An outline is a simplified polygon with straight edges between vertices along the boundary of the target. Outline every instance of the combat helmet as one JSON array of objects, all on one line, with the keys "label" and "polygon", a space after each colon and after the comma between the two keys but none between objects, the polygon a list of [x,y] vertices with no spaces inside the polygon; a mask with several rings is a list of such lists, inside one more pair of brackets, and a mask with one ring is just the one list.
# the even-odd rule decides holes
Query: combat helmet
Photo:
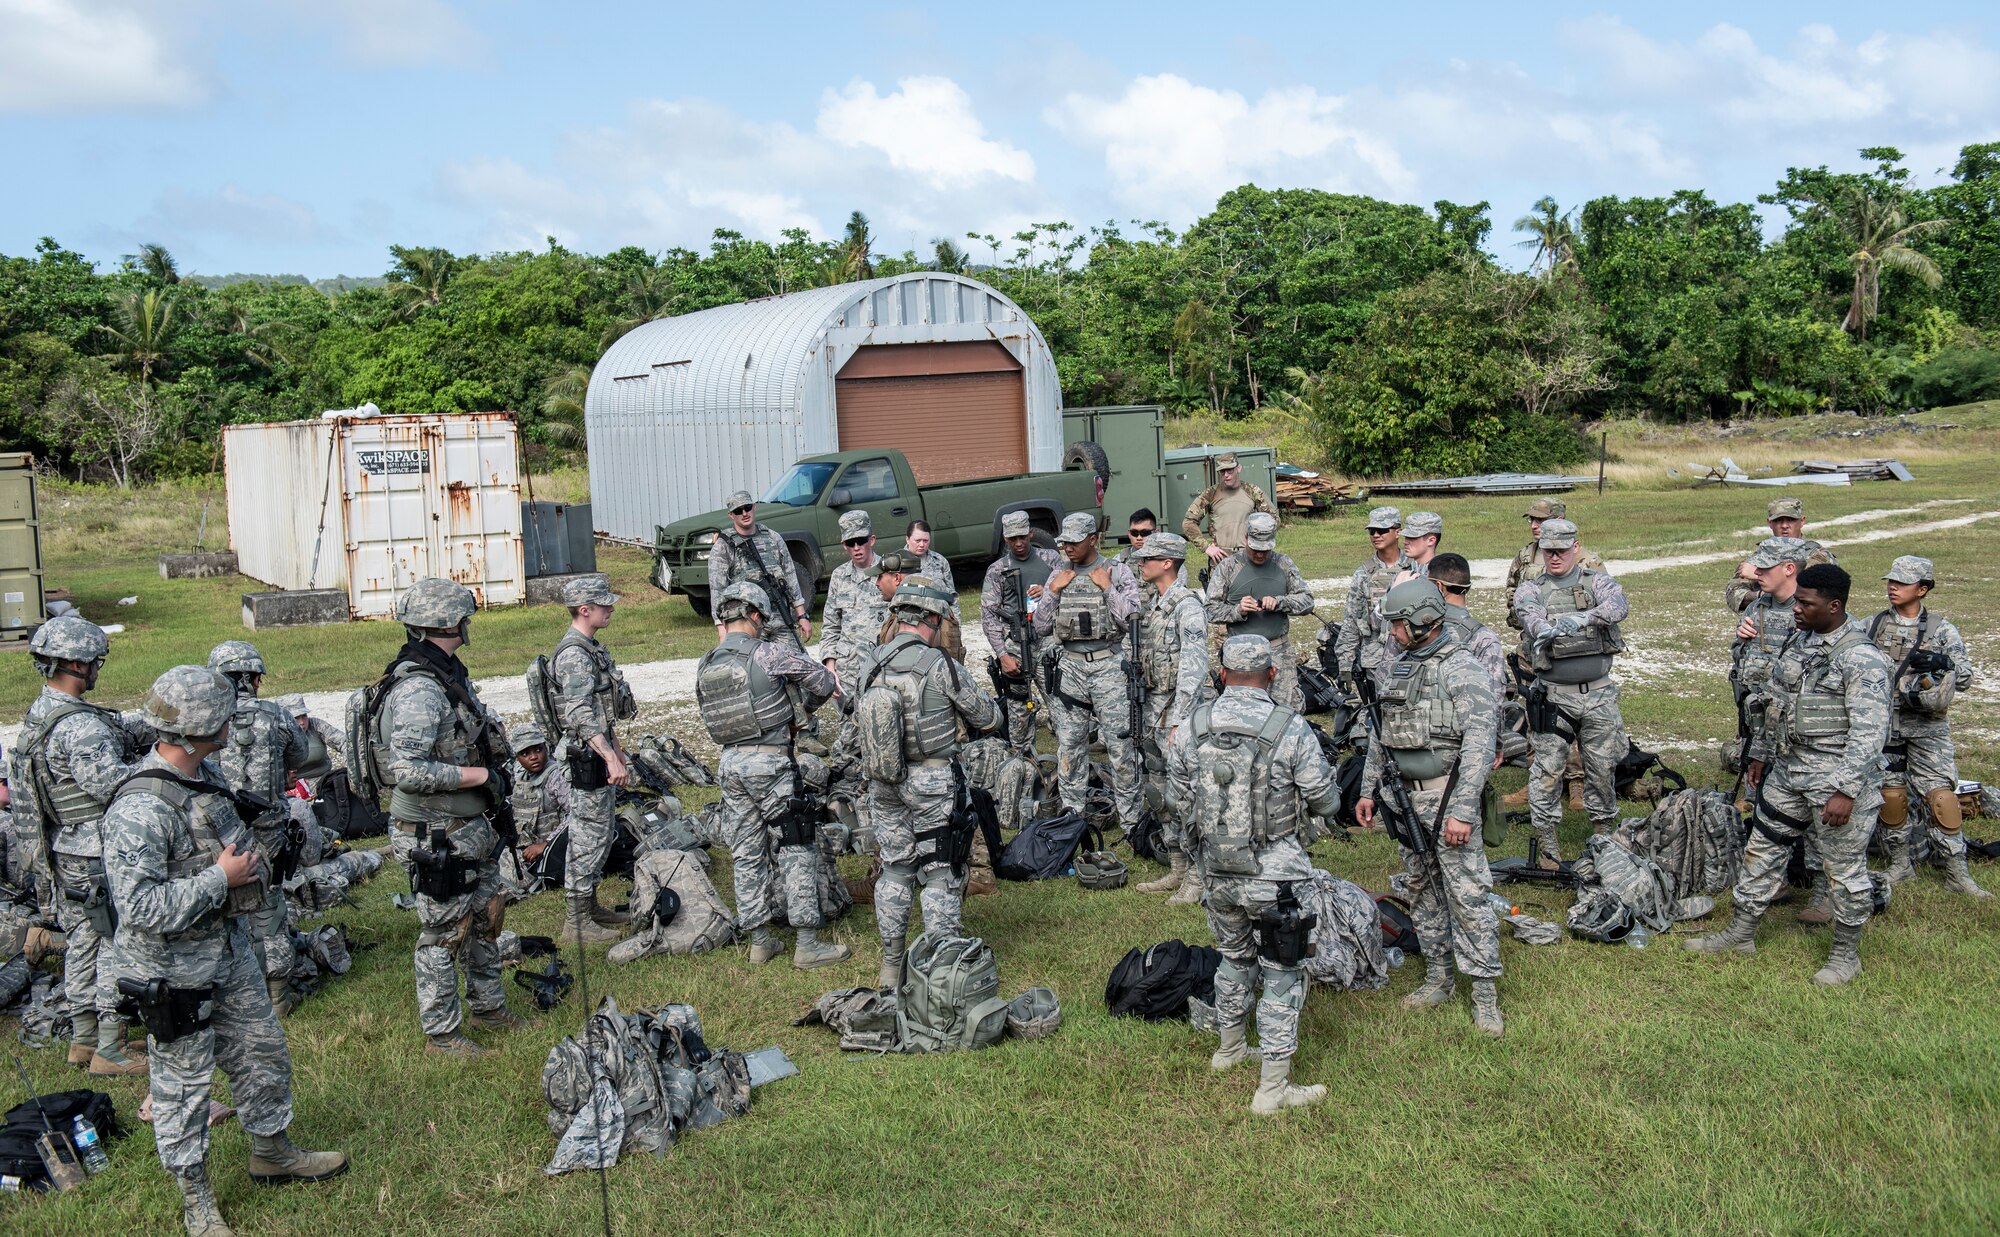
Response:
[{"label": "combat helmet", "polygon": [[899,612],[911,609],[942,616],[955,604],[957,598],[932,577],[921,575],[906,576],[896,589],[891,600],[892,608]]},{"label": "combat helmet", "polygon": [[185,665],[171,668],[156,679],[141,708],[142,719],[163,736],[180,741],[192,753],[192,741],[217,741],[237,709],[237,692],[224,673],[208,667]]},{"label": "combat helmet", "polygon": [[[29,650],[39,673],[45,678],[53,675],[63,662],[70,661],[92,664],[106,657],[109,651],[108,638],[103,630],[95,624],[77,615],[67,614],[49,619],[39,627],[30,641]],[[94,669],[89,676],[92,687],[95,682]]]},{"label": "combat helmet", "polygon": [[768,596],[759,586],[748,581],[738,581],[727,586],[718,597],[714,609],[714,616],[717,621],[728,622],[745,619],[753,611],[761,616],[769,617],[772,609]]},{"label": "combat helmet", "polygon": [[254,645],[244,640],[227,640],[214,647],[208,656],[207,667],[233,677],[240,674],[259,675],[266,673],[266,667],[261,655]]},{"label": "combat helmet", "polygon": [[1387,592],[1381,604],[1381,612],[1384,619],[1390,621],[1402,620],[1408,624],[1413,635],[1421,638],[1442,623],[1447,613],[1446,602],[1437,584],[1425,576],[1398,583]]},{"label": "combat helmet", "polygon": [[470,644],[469,621],[477,608],[477,601],[470,589],[451,580],[439,577],[427,577],[417,581],[396,600],[395,617],[410,630],[412,639],[421,639],[428,635],[455,631],[462,643]]},{"label": "combat helmet", "polygon": [[1009,1003],[1007,1014],[1008,1034],[1024,1040],[1038,1039],[1053,1033],[1061,1023],[1061,1010],[1054,991],[1046,987],[1036,987],[1023,992]]}]

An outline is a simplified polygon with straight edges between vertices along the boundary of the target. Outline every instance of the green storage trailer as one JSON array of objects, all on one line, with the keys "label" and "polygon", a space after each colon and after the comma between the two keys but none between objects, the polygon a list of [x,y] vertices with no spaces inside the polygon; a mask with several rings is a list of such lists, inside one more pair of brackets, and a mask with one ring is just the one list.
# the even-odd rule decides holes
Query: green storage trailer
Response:
[{"label": "green storage trailer", "polygon": [[32,455],[17,453],[0,453],[0,642],[26,639],[45,619],[43,577],[35,480]]},{"label": "green storage trailer", "polygon": [[1096,441],[1104,450],[1111,466],[1111,476],[1105,487],[1102,508],[1107,538],[1121,537],[1133,511],[1143,507],[1156,511],[1166,527],[1166,516],[1161,506],[1164,472],[1162,461],[1163,408],[1157,406],[1113,406],[1064,409],[1064,449],[1080,441]]}]

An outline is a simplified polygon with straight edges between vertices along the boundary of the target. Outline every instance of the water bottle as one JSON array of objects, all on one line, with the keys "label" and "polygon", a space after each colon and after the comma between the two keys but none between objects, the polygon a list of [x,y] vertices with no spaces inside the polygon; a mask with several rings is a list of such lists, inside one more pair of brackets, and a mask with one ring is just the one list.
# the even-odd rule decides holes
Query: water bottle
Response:
[{"label": "water bottle", "polygon": [[1385,949],[1386,961],[1391,969],[1399,969],[1404,965],[1405,959],[1404,953],[1399,947],[1391,946]]},{"label": "water bottle", "polygon": [[1642,924],[1636,924],[1625,938],[1625,943],[1629,946],[1636,949],[1645,949],[1650,938],[1650,934],[1647,928]]},{"label": "water bottle", "polygon": [[1504,920],[1518,913],[1518,908],[1511,904],[1507,900],[1488,890],[1486,897],[1497,916]]},{"label": "water bottle", "polygon": [[0,1192],[20,1192],[23,1187],[22,1177],[12,1175],[0,1175]]},{"label": "water bottle", "polygon": [[108,1167],[108,1157],[102,1146],[95,1125],[79,1114],[73,1118],[73,1141],[78,1154],[90,1174],[100,1173]]}]

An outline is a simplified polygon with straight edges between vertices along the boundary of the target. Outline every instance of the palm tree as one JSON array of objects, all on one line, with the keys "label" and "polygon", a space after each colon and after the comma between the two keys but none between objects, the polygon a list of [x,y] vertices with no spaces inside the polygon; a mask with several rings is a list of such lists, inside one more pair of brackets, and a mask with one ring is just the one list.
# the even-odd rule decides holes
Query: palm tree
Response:
[{"label": "palm tree", "polygon": [[1850,304],[1841,327],[1865,341],[1869,322],[1879,314],[1880,272],[1885,267],[1906,272],[1933,289],[1942,284],[1942,275],[1934,260],[1910,247],[1909,242],[1946,231],[1950,224],[1943,220],[1910,221],[1900,199],[1886,197],[1861,186],[1849,186],[1839,195],[1837,205],[1829,209],[1854,250],[1848,257],[1854,273]]},{"label": "palm tree", "polygon": [[1546,264],[1546,273],[1553,274],[1558,268],[1573,268],[1576,263],[1576,247],[1578,240],[1572,221],[1573,211],[1561,211],[1553,197],[1545,196],[1534,205],[1535,213],[1521,216],[1512,224],[1515,232],[1528,234],[1528,238],[1516,243],[1518,247],[1535,247],[1535,253],[1530,267]]},{"label": "palm tree", "polygon": [[175,259],[163,245],[156,243],[143,243],[136,255],[129,256],[127,260],[162,285],[172,285],[181,282]]},{"label": "palm tree", "polygon": [[168,368],[180,323],[176,318],[177,299],[173,292],[157,288],[129,291],[123,300],[112,305],[117,324],[98,328],[113,345],[103,353],[119,368],[136,371],[142,396],[158,374]]},{"label": "palm tree", "polygon": [[292,360],[287,350],[285,337],[291,333],[291,324],[275,318],[257,322],[245,304],[234,300],[223,303],[219,314],[210,319],[217,330],[242,338],[244,358],[266,369],[275,369],[279,362]]},{"label": "palm tree", "polygon": [[860,210],[851,213],[844,230],[844,236],[839,248],[837,282],[848,282],[873,278],[872,250],[873,244],[869,220]]},{"label": "palm tree", "polygon": [[668,270],[652,265],[634,270],[628,277],[618,300],[621,316],[607,325],[600,339],[600,350],[609,348],[611,344],[636,327],[657,319],[672,316],[685,295]]},{"label": "palm tree", "polygon": [[400,305],[404,316],[413,318],[425,309],[441,306],[444,293],[453,272],[454,260],[448,252],[438,249],[395,246],[391,249],[399,261],[385,290]]},{"label": "palm tree", "polygon": [[567,448],[579,448],[585,444],[585,403],[592,367],[578,364],[561,370],[545,381],[540,409],[542,416],[539,425],[542,434],[551,445]]},{"label": "palm tree", "polygon": [[933,269],[944,272],[964,274],[970,266],[970,256],[953,241],[947,238],[936,238],[932,241],[934,250]]}]

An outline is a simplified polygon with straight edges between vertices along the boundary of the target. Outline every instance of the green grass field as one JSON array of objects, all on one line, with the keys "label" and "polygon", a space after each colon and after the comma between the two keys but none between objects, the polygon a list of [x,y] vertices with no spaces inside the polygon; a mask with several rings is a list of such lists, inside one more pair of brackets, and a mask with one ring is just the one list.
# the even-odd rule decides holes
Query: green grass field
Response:
[{"label": "green grass field", "polygon": [[[1065,1003],[1056,1037],[962,1056],[848,1059],[826,1031],[788,1025],[824,989],[871,981],[879,954],[865,907],[835,929],[856,958],[816,973],[750,967],[743,951],[612,968],[593,950],[589,984],[629,1008],[676,999],[700,1009],[710,1042],[745,1050],[782,1044],[802,1073],[757,1091],[749,1117],[689,1136],[661,1159],[629,1158],[608,1177],[616,1232],[889,1232],[893,1231],[1473,1233],[1978,1233],[2000,1225],[1999,906],[1946,896],[1926,873],[1863,936],[1864,976],[1844,991],[1810,985],[1828,940],[1774,907],[1754,958],[1688,956],[1672,933],[1644,948],[1504,943],[1506,1039],[1472,1034],[1464,1003],[1414,1015],[1396,1004],[1419,978],[1413,963],[1377,993],[1311,995],[1295,1075],[1332,1091],[1324,1106],[1267,1121],[1248,1115],[1254,1073],[1210,1074],[1211,1040],[1186,1028],[1107,1018],[1101,987],[1124,950],[1172,937],[1208,941],[1201,912],[1131,891],[1088,894],[1069,882],[1014,887],[967,905],[967,928],[996,945],[1005,992],[1048,983]],[[595,1176],[549,1180],[539,1072],[549,1048],[581,1021],[578,997],[513,1035],[476,1034],[502,1051],[467,1066],[423,1054],[410,989],[414,921],[388,904],[405,883],[393,868],[334,917],[376,948],[289,1019],[301,1142],[349,1150],[355,1170],[336,1182],[265,1191],[244,1175],[245,1136],[233,1122],[218,1132],[210,1165],[227,1215],[245,1233],[598,1232]],[[1696,459],[1902,454],[1918,480],[1802,492],[1814,520],[1939,504],[1835,527],[1837,537],[2000,509],[1992,425],[1945,413],[1967,428],[1888,448],[1877,441],[1749,442],[1620,434],[1613,488],[1571,498],[1588,545],[1622,559],[1750,547],[1769,491],[1690,489],[1664,472]],[[97,616],[122,619],[105,695],[129,704],[155,671],[236,633],[236,582],[159,582],[152,556],[190,542],[199,499],[177,490],[120,504],[173,531],[151,542],[118,524],[92,543],[61,529],[50,569]],[[1719,608],[1726,563],[1656,570],[1625,581],[1634,606],[1623,698],[1628,728],[1698,781],[1715,782],[1714,748],[1734,728],[1723,679],[1729,623]],[[2000,518],[1950,530],[1841,548],[1863,616],[1879,607],[1876,579],[1897,552],[1932,554],[1943,580],[1935,606],[1960,624],[1985,675],[1957,712],[1962,776],[2000,779]],[[112,1170],[76,1198],[0,1202],[0,1228],[53,1233],[176,1232],[177,1195],[142,1134],[114,1146]],[[388,658],[396,633],[380,625],[260,636],[277,692],[353,684]],[[637,555],[605,558],[632,603],[608,635],[625,661],[699,652],[710,630],[679,601],[648,600]],[[1522,534],[1520,498],[1423,502],[1445,515],[1448,547],[1478,558],[1511,554]],[[476,674],[510,672],[555,637],[561,612],[542,607],[480,618],[470,659]],[[1358,511],[1289,524],[1282,543],[1311,578],[1345,575],[1365,552]],[[1391,844],[1371,836],[1314,848],[1320,865],[1380,890],[1396,866]],[[0,656],[0,708],[17,717],[33,684],[20,655]],[[510,927],[552,934],[560,906],[550,894],[514,909]],[[24,1051],[38,1087],[79,1086],[54,1050]],[[1512,895],[1556,920],[1567,897],[1529,889]],[[144,1087],[112,1080],[122,1116],[134,1112]],[[106,613],[104,602],[136,591],[140,605]],[[1474,595],[1490,619],[1499,599]]]}]

